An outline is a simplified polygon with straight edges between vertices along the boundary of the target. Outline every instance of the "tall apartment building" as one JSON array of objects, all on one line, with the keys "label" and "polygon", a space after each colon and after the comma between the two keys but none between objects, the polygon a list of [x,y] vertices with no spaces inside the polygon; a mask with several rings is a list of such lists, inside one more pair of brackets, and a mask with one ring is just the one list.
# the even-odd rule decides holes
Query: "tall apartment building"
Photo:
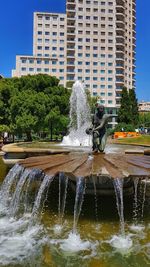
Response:
[{"label": "tall apartment building", "polygon": [[119,106],[122,87],[125,86],[130,89],[135,87],[135,58],[136,34],[135,30],[136,24],[136,0],[66,0],[66,14],[34,13],[33,56],[17,56],[16,63],[16,70],[13,71],[13,76],[20,76],[28,74],[45,73],[56,76],[60,79],[60,83],[64,85],[77,79],[83,81],[93,96],[100,96],[100,102],[106,106],[110,110],[114,110]]}]

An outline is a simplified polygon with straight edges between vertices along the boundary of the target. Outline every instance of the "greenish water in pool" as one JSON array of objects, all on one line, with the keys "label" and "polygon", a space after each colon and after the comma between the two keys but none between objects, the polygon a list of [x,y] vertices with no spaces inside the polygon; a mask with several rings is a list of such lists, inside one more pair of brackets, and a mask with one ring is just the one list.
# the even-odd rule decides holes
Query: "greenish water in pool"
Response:
[{"label": "greenish water in pool", "polygon": [[[10,203],[10,208],[8,212],[6,202],[4,206],[2,198],[0,204],[0,266],[15,267],[24,267],[28,266],[35,267],[78,267],[76,266],[91,267],[145,267],[150,266],[150,201],[147,197],[143,202],[143,190],[139,184],[136,210],[133,215],[133,202],[135,204],[135,199],[131,197],[124,197],[125,236],[120,236],[120,223],[116,205],[116,197],[112,197],[84,196],[84,200],[76,231],[72,233],[73,225],[73,218],[75,198],[75,194],[69,186],[67,191],[65,212],[61,225],[59,213],[60,209],[59,202],[60,194],[58,181],[53,181],[43,199],[43,204],[40,208],[40,212],[35,216],[36,220],[31,220],[31,208],[38,192],[40,183],[34,180],[30,185],[26,182],[18,203],[18,211],[13,218],[11,211],[17,200],[9,199]],[[7,169],[0,158],[0,181],[2,182],[7,172]],[[28,209],[22,205],[24,198],[28,204]],[[16,181],[11,191],[15,191]],[[133,227],[133,223],[136,219],[136,227]],[[144,203],[144,207],[143,211],[144,217],[141,216]],[[19,194],[19,186],[17,193]]]}]

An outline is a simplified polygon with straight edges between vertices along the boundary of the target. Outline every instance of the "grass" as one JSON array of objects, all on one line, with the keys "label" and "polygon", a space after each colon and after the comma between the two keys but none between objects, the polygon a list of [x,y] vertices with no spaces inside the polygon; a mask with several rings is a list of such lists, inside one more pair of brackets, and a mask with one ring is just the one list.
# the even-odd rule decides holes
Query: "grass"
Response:
[{"label": "grass", "polygon": [[115,138],[114,143],[123,144],[137,145],[150,146],[150,135],[142,135],[138,137],[123,138],[121,139],[116,139]]}]

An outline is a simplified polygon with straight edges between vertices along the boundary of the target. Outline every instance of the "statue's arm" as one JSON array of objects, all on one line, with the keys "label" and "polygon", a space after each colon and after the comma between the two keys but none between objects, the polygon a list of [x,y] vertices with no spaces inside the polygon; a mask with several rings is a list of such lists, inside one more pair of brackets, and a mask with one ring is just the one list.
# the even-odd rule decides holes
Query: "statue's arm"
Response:
[{"label": "statue's arm", "polygon": [[109,117],[110,116],[104,115],[104,117],[103,117],[101,122],[99,126],[95,128],[94,127],[94,131],[96,131],[102,129],[104,127],[106,127],[104,126],[108,123]]}]

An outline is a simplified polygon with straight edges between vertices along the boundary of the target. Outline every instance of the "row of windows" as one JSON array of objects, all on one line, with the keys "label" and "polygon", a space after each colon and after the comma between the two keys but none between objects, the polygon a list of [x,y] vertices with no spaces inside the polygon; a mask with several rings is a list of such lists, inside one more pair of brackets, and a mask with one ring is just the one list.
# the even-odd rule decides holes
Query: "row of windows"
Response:
[{"label": "row of windows", "polygon": [[[98,54],[93,54],[92,56],[96,58],[100,57],[99,56]],[[78,57],[83,57],[83,53],[78,53]],[[108,58],[113,58],[113,55],[112,54],[108,54]],[[105,58],[106,55],[101,54],[100,56],[101,58]],[[71,54],[69,55],[68,53],[68,56],[74,56]],[[90,66],[90,61],[89,64]]]},{"label": "row of windows", "polygon": [[[40,35],[44,34],[48,36],[49,34],[50,36],[50,32],[52,36],[56,36],[59,34],[57,32],[52,32],[48,31],[42,32],[44,31],[38,31],[37,34]],[[64,32],[60,32],[59,35],[62,36],[64,36]]]},{"label": "row of windows", "polygon": [[[106,19],[106,17],[92,16],[84,16],[85,19],[88,20],[92,20],[93,18],[94,21],[98,21],[98,19],[102,21],[105,21]],[[107,17],[108,22],[109,21],[113,21],[113,17]],[[80,16],[79,14],[78,19],[83,19],[83,17],[81,14]]]},{"label": "row of windows", "polygon": [[[105,74],[107,72],[105,70],[100,70],[101,75],[102,74]],[[110,74],[114,73],[113,72],[113,70],[108,70],[107,73]],[[78,69],[78,73],[84,72],[83,71],[83,69]],[[93,70],[93,73],[98,73],[98,70]],[[86,73],[90,73],[90,70],[85,70]],[[93,80],[95,78],[96,80],[97,77],[93,77]]]},{"label": "row of windows", "polygon": [[[91,79],[91,77],[86,77],[84,78],[86,81],[90,81]],[[83,77],[82,76],[78,76],[78,80],[82,81],[83,79]],[[93,77],[93,79],[94,81],[98,81],[98,78],[97,77]],[[113,81],[113,78],[108,78],[108,81],[111,82]],[[101,88],[105,89],[105,85],[102,84],[101,86],[103,86]],[[108,88],[110,89],[113,87]],[[111,85],[110,84],[110,86],[111,86]]]},{"label": "row of windows", "polygon": [[[55,58],[59,55],[55,54],[52,54],[52,55],[45,53],[46,54],[37,53],[37,56],[40,57],[44,56],[45,57],[51,57]],[[64,54],[60,54],[59,57],[60,58],[64,58]]]},{"label": "row of windows", "polygon": [[54,43],[55,43],[55,44],[59,42],[59,43],[63,43],[66,41],[62,40],[52,39],[53,40],[48,39],[44,39],[44,40],[42,38],[38,38],[37,41],[38,43],[42,43],[43,41],[46,43],[51,43],[49,42]]},{"label": "row of windows", "polygon": [[[101,65],[99,66],[104,66],[108,65],[109,66],[113,66],[113,63],[111,62],[106,63],[104,62],[93,62],[93,65],[96,66]],[[78,65],[83,65],[83,62],[82,61],[78,61]],[[71,62],[70,61],[70,63],[71,63]]]},{"label": "row of windows", "polygon": [[[111,85],[106,86],[104,85],[100,85],[100,88],[98,85],[94,84],[93,87],[93,89],[99,89],[97,88],[104,89],[108,89],[106,88],[111,89],[114,87]],[[112,94],[112,93],[111,92],[111,94]]]},{"label": "row of windows", "polygon": [[[93,3],[94,5],[98,5],[99,4],[103,6],[105,6],[107,3],[105,1],[101,1],[101,2],[97,0],[94,0]],[[108,6],[113,6],[113,2],[109,1],[108,4]],[[90,4],[89,5],[91,4],[91,0],[86,0],[86,4]],[[83,4],[83,0],[79,0],[79,4]]]},{"label": "row of windows", "polygon": [[[55,73],[58,72],[58,70],[57,69],[53,69],[51,70],[48,68],[43,68],[45,69],[39,68],[31,68],[27,69],[26,67],[22,67],[21,70],[21,71],[25,72],[23,71],[36,72],[36,71],[39,72],[43,71],[47,73],[47,72],[51,72]],[[61,73],[65,72],[64,71],[64,69],[59,69],[60,74]]]},{"label": "row of windows", "polygon": [[[99,49],[103,51],[106,50],[113,51],[113,47],[107,47],[109,48],[103,47],[99,47]],[[85,48],[82,46],[78,46],[78,50],[82,50]],[[98,50],[98,46],[97,49],[95,46],[95,49],[94,48],[93,46],[93,50],[97,51],[95,50]],[[91,41],[86,41],[89,42]],[[91,54],[86,54],[89,55]]]},{"label": "row of windows", "polygon": [[46,19],[44,20],[49,21],[51,18],[53,21],[57,21],[59,18],[60,21],[64,21],[66,19],[64,17],[60,17],[55,15],[51,16],[52,15],[38,15],[38,20],[41,21],[42,19]]},{"label": "row of windows", "polygon": [[[21,61],[24,65],[24,63],[35,64],[33,63],[39,64],[43,64],[43,63],[47,65],[48,63],[48,66],[51,62],[52,65],[56,65],[58,61],[54,60],[50,61],[51,60],[44,60],[38,59],[36,60],[32,59],[26,60],[28,59],[22,59]],[[59,63],[60,65],[64,65],[64,61],[60,61]]]},{"label": "row of windows", "polygon": [[[46,50],[50,50],[50,47],[48,46],[42,47],[44,46],[37,46],[37,50],[42,50],[42,49]],[[54,47],[52,47],[53,52],[54,51],[61,50],[59,51],[64,51],[64,47],[58,47],[60,48]]]},{"label": "row of windows", "polygon": [[[101,105],[102,104],[105,104],[107,102],[104,100],[100,100]],[[113,104],[113,101],[112,100],[108,100],[108,104]],[[93,96],[97,96],[97,94],[95,93],[93,93]]]},{"label": "row of windows", "polygon": [[57,28],[58,27],[62,29],[63,27],[64,29],[64,25],[54,24],[46,24],[38,23],[38,27],[41,28],[43,27],[48,28],[52,27],[53,28]]},{"label": "row of windows", "polygon": [[[105,92],[100,92],[99,95],[102,96],[106,96],[106,94]],[[112,95],[113,97],[113,93],[109,92],[108,91],[107,95],[111,97]],[[95,96],[98,96],[98,93],[97,92],[93,92],[94,97]]]}]

